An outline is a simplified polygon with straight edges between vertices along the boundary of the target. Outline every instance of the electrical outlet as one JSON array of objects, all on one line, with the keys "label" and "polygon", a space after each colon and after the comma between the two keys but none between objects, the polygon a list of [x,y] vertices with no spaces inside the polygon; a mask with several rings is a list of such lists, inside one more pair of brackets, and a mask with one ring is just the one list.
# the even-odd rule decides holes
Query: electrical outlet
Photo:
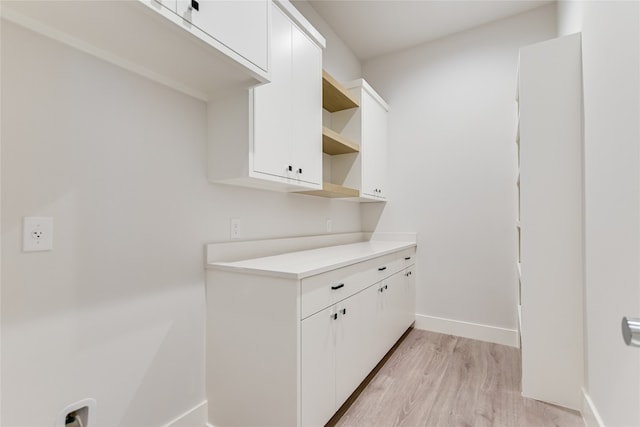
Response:
[{"label": "electrical outlet", "polygon": [[232,218],[230,222],[230,233],[231,239],[239,239],[240,237],[240,230],[241,222],[239,218]]},{"label": "electrical outlet", "polygon": [[332,220],[330,219],[326,219],[326,232],[328,233],[332,232]]},{"label": "electrical outlet", "polygon": [[42,251],[48,251],[53,249],[53,217],[24,217],[23,222],[23,252]]}]

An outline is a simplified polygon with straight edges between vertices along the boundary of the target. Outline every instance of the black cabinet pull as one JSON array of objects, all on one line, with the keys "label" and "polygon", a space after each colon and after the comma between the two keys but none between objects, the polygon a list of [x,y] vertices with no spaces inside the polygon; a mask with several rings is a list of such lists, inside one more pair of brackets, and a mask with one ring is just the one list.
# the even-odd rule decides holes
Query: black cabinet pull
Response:
[{"label": "black cabinet pull", "polygon": [[346,315],[346,308],[343,308],[342,310],[342,314],[345,315]]},{"label": "black cabinet pull", "polygon": [[299,174],[302,174],[302,168],[299,168],[298,171]]},{"label": "black cabinet pull", "polygon": [[331,287],[332,290],[336,290],[341,288],[344,287],[344,283],[340,283],[340,284],[332,286]]},{"label": "black cabinet pull", "polygon": [[338,314],[336,313],[335,312],[332,316],[335,321],[338,317]]},{"label": "black cabinet pull", "polygon": [[384,287],[381,287],[379,290],[379,292],[382,292],[380,293],[384,292]]},{"label": "black cabinet pull", "polygon": [[191,0],[190,5],[191,5],[191,9],[196,10],[194,11],[199,11],[199,2],[195,0]]},{"label": "black cabinet pull", "polygon": [[290,164],[287,169],[289,170],[287,171],[293,171],[293,168]]},{"label": "black cabinet pull", "polygon": [[409,256],[404,258],[405,260],[409,260],[412,258]]},{"label": "black cabinet pull", "polygon": [[378,268],[378,271],[382,271],[386,270],[387,267],[386,266]]},{"label": "black cabinet pull", "polygon": [[388,285],[384,285],[384,288],[385,290],[388,289]]}]

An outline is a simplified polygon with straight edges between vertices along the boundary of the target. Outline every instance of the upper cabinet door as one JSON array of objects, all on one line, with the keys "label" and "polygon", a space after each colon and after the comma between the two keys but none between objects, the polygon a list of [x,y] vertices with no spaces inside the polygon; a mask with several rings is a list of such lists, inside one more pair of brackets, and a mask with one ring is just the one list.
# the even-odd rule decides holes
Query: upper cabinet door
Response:
[{"label": "upper cabinet door", "polygon": [[281,177],[295,177],[294,166],[291,154],[292,122],[291,118],[292,106],[292,92],[291,88],[292,74],[292,34],[293,26],[289,20],[279,8],[273,6],[272,21],[272,45],[271,82],[251,90],[253,98],[253,136],[253,171]]},{"label": "upper cabinet door", "polygon": [[268,36],[268,28],[269,0],[177,0],[177,14],[211,36],[263,70],[268,71]]},{"label": "upper cabinet door", "polygon": [[361,143],[362,159],[362,186],[361,191],[364,195],[374,197],[380,199],[386,199],[386,174],[387,130],[387,109],[366,91],[363,91],[360,108],[362,109],[362,139]]},{"label": "upper cabinet door", "polygon": [[320,47],[312,41],[301,30],[294,26],[292,33],[292,48],[293,52],[292,63],[292,121],[292,153],[299,180],[320,185],[322,181],[322,111],[320,107],[322,103],[322,52]]}]

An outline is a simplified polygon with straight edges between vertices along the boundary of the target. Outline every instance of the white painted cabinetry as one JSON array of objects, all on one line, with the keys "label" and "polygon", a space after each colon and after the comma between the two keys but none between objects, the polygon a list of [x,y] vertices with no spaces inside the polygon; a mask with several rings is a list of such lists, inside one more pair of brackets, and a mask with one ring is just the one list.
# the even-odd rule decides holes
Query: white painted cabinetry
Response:
[{"label": "white painted cabinetry", "polygon": [[170,7],[175,4],[177,14],[190,23],[240,55],[263,70],[268,71],[268,48],[269,38],[264,36],[268,33],[268,12],[269,2],[265,0],[244,0],[240,1],[224,0],[175,0],[171,1],[163,0],[163,4]]},{"label": "white painted cabinetry", "polygon": [[580,33],[525,47],[520,50],[519,85],[520,237],[522,377],[522,391],[524,396],[579,410],[582,402],[584,345],[583,340],[583,261],[582,120],[581,43]]},{"label": "white painted cabinetry", "polygon": [[269,0],[225,1],[202,0],[198,2],[200,12],[189,10],[187,2],[172,0],[107,1],[12,1],[2,1],[2,18],[23,26],[160,83],[203,100],[209,100],[228,87],[245,87],[268,81],[269,33]]},{"label": "white painted cabinetry", "polygon": [[388,139],[388,114],[389,108],[386,103],[365,80],[360,79],[344,85],[348,92],[360,107],[333,112],[327,116],[330,129],[341,137],[358,145],[359,152],[339,154],[324,158],[331,163],[324,166],[330,182],[348,188],[358,189],[359,201],[386,201],[388,193],[386,179],[387,149]]},{"label": "white painted cabinetry", "polygon": [[366,242],[235,262],[210,264],[207,273],[207,386],[210,425],[274,426],[322,426],[327,422],[414,321],[415,289],[412,272],[415,260],[415,243],[385,242],[373,243]]},{"label": "white painted cabinetry", "polygon": [[362,143],[362,177],[361,192],[363,196],[379,199],[386,199],[387,189],[386,190],[387,138],[388,133],[387,126],[387,117],[388,107],[378,95],[363,84],[361,88],[356,89],[360,94],[360,106],[362,117],[361,139]]},{"label": "white painted cabinetry", "polygon": [[233,90],[209,102],[208,108],[210,133],[209,156],[209,177],[211,181],[285,191],[321,188],[322,176],[322,116],[319,106],[321,99],[322,49],[325,43],[323,37],[287,2],[277,2],[272,5],[272,32],[271,83],[246,90]]}]

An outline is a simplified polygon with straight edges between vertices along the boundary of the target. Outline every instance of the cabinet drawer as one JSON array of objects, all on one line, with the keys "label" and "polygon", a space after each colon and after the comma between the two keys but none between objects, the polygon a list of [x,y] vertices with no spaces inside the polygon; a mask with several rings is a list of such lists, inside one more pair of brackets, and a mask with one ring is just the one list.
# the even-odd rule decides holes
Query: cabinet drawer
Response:
[{"label": "cabinet drawer", "polygon": [[344,267],[306,278],[301,280],[301,318],[303,319],[364,289],[369,286],[384,279],[414,263],[415,247]]}]

